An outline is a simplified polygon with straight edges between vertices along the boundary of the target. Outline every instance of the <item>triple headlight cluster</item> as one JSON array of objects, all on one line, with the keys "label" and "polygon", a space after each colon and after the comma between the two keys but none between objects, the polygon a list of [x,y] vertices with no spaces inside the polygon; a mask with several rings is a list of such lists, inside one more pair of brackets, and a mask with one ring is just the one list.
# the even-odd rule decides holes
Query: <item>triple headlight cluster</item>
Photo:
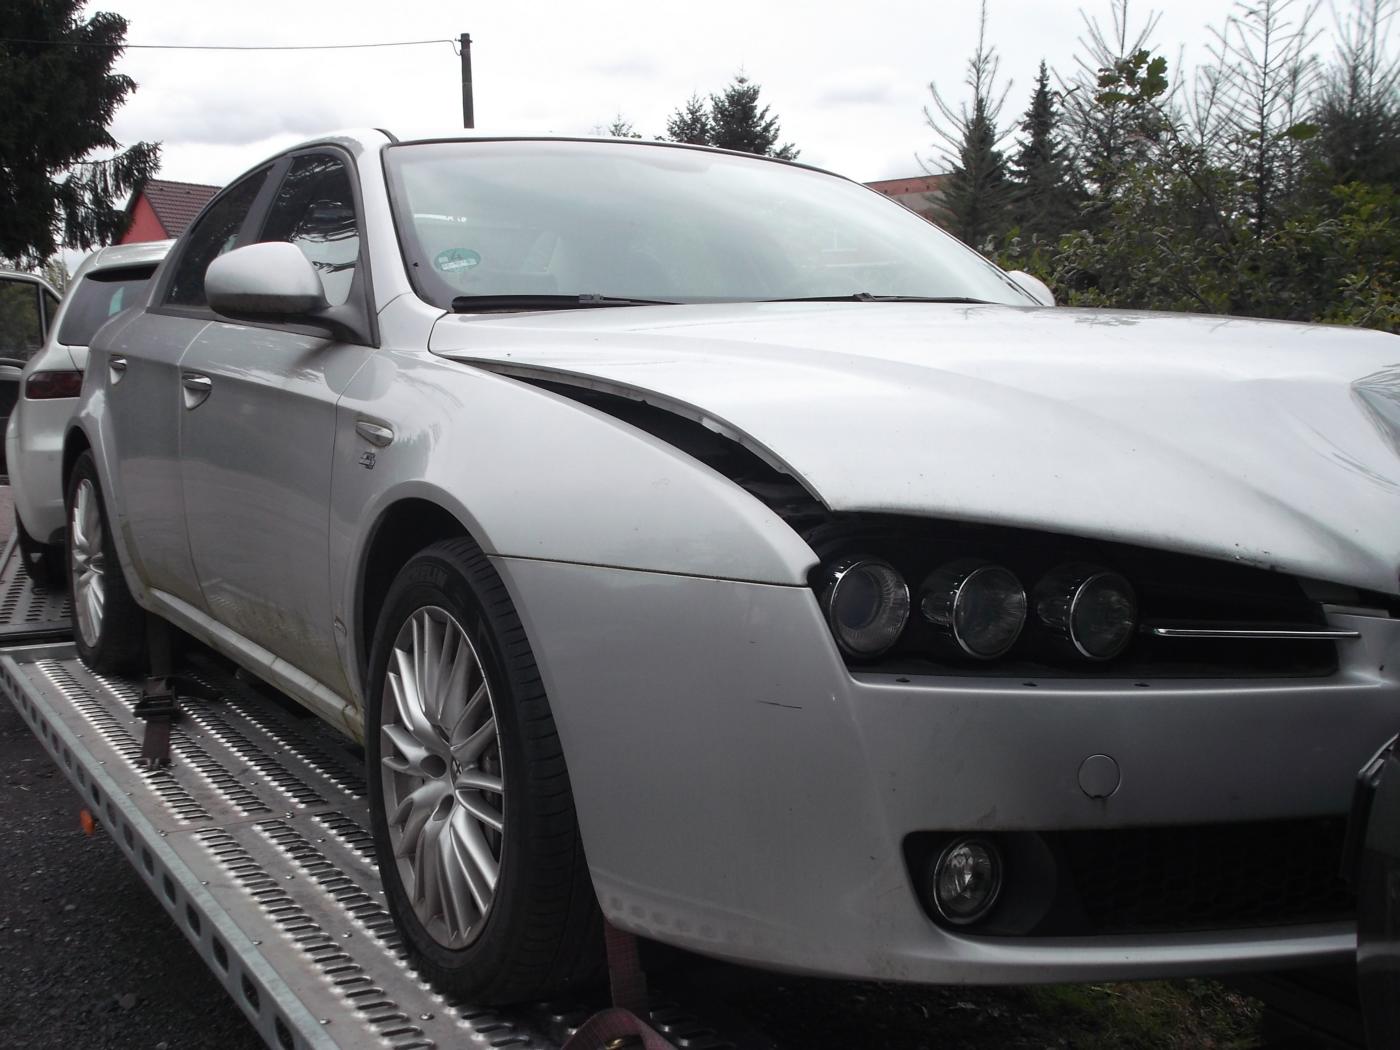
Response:
[{"label": "triple headlight cluster", "polygon": [[1029,592],[1018,577],[1007,567],[974,557],[951,561],[931,571],[913,591],[905,577],[890,563],[876,557],[856,556],[834,561],[824,569],[825,583],[818,590],[828,623],[840,648],[852,658],[869,661],[892,650],[916,616],[932,627],[937,644],[977,660],[988,661],[1008,655],[1030,623],[1038,636],[1067,655],[1093,661],[1109,660],[1123,652],[1137,629],[1137,602],[1132,587],[1122,575],[1097,565],[1077,563],[1058,565],[1038,580]]}]

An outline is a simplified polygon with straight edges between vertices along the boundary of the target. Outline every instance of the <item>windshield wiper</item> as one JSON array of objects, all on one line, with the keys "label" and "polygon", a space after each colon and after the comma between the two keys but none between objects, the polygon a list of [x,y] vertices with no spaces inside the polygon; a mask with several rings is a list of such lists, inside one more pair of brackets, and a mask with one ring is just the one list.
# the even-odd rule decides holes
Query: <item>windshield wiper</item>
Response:
[{"label": "windshield wiper", "polygon": [[882,302],[915,303],[971,304],[987,305],[989,301],[966,297],[934,297],[891,295],[878,295],[867,292],[857,292],[843,295],[800,297],[772,299],[761,301],[778,303],[793,302]]},{"label": "windshield wiper", "polygon": [[563,294],[499,294],[465,295],[454,297],[450,304],[454,313],[467,313],[497,311],[524,311],[656,305],[677,305],[673,302],[601,295],[584,293],[575,295]]}]

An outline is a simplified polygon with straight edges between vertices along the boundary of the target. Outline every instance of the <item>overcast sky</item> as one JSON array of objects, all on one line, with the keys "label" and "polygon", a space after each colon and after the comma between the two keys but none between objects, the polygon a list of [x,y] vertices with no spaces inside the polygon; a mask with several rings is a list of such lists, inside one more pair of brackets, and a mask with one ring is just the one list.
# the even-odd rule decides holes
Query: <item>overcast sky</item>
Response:
[{"label": "overcast sky", "polygon": [[[868,6],[836,1],[712,0],[682,4],[658,0],[543,1],[483,4],[395,0],[240,0],[220,4],[183,0],[95,0],[86,10],[116,10],[130,21],[130,44],[322,44],[445,38],[471,33],[478,129],[587,135],[620,113],[648,138],[663,131],[667,115],[692,93],[719,91],[740,68],[763,86],[763,98],[781,119],[783,137],[802,149],[801,159],[864,181],[921,173],[919,158],[931,156],[933,137],[922,116],[930,79],[959,98],[965,63],[976,42],[977,5],[929,0],[889,0]],[[201,52],[128,50],[117,65],[140,84],[112,125],[120,141],[153,140],[163,142],[163,178],[222,184],[286,144],[339,127],[380,126],[392,130],[461,127],[460,66],[452,47],[443,45],[330,52]],[[1083,29],[1074,0],[991,0],[988,35],[1000,51],[1002,78],[1015,81],[1004,118],[1018,117],[1025,105],[1039,60],[1068,71]],[[1156,36],[1173,59],[1183,44],[1189,56],[1203,54],[1209,24],[1219,22],[1224,6],[1217,0],[1170,0]],[[1110,23],[1110,0],[1092,0],[1086,10]],[[1135,23],[1151,9],[1143,2],[1130,9]]]}]

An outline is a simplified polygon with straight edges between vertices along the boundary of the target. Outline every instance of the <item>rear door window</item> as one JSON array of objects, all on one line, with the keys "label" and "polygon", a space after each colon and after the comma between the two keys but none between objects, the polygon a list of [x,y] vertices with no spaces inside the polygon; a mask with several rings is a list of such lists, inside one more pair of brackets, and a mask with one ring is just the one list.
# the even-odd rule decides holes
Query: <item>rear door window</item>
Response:
[{"label": "rear door window", "polygon": [[138,302],[145,293],[146,287],[155,270],[155,265],[93,271],[86,275],[70,293],[70,300],[58,332],[57,342],[71,346],[88,346],[94,332],[112,317]]}]

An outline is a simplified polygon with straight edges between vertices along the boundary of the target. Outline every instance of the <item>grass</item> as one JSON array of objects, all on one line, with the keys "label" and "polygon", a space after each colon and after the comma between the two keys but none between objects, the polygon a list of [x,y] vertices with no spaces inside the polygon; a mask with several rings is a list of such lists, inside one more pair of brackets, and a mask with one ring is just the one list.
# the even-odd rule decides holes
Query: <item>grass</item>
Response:
[{"label": "grass", "polygon": [[1253,1001],[1206,979],[1168,982],[1053,986],[1029,990],[1025,995],[1044,1025],[1076,1035],[1070,1045],[1083,1050],[1149,1050],[1177,1050],[1242,1050],[1259,1045],[1260,1007]]},{"label": "grass", "polygon": [[923,987],[783,978],[732,998],[733,1005],[765,1031],[779,1034],[783,1050],[1028,1050],[1046,1048],[1081,1050],[1246,1050],[1260,1046],[1261,1005],[1208,979],[1084,985],[1025,986],[1004,988]]}]

